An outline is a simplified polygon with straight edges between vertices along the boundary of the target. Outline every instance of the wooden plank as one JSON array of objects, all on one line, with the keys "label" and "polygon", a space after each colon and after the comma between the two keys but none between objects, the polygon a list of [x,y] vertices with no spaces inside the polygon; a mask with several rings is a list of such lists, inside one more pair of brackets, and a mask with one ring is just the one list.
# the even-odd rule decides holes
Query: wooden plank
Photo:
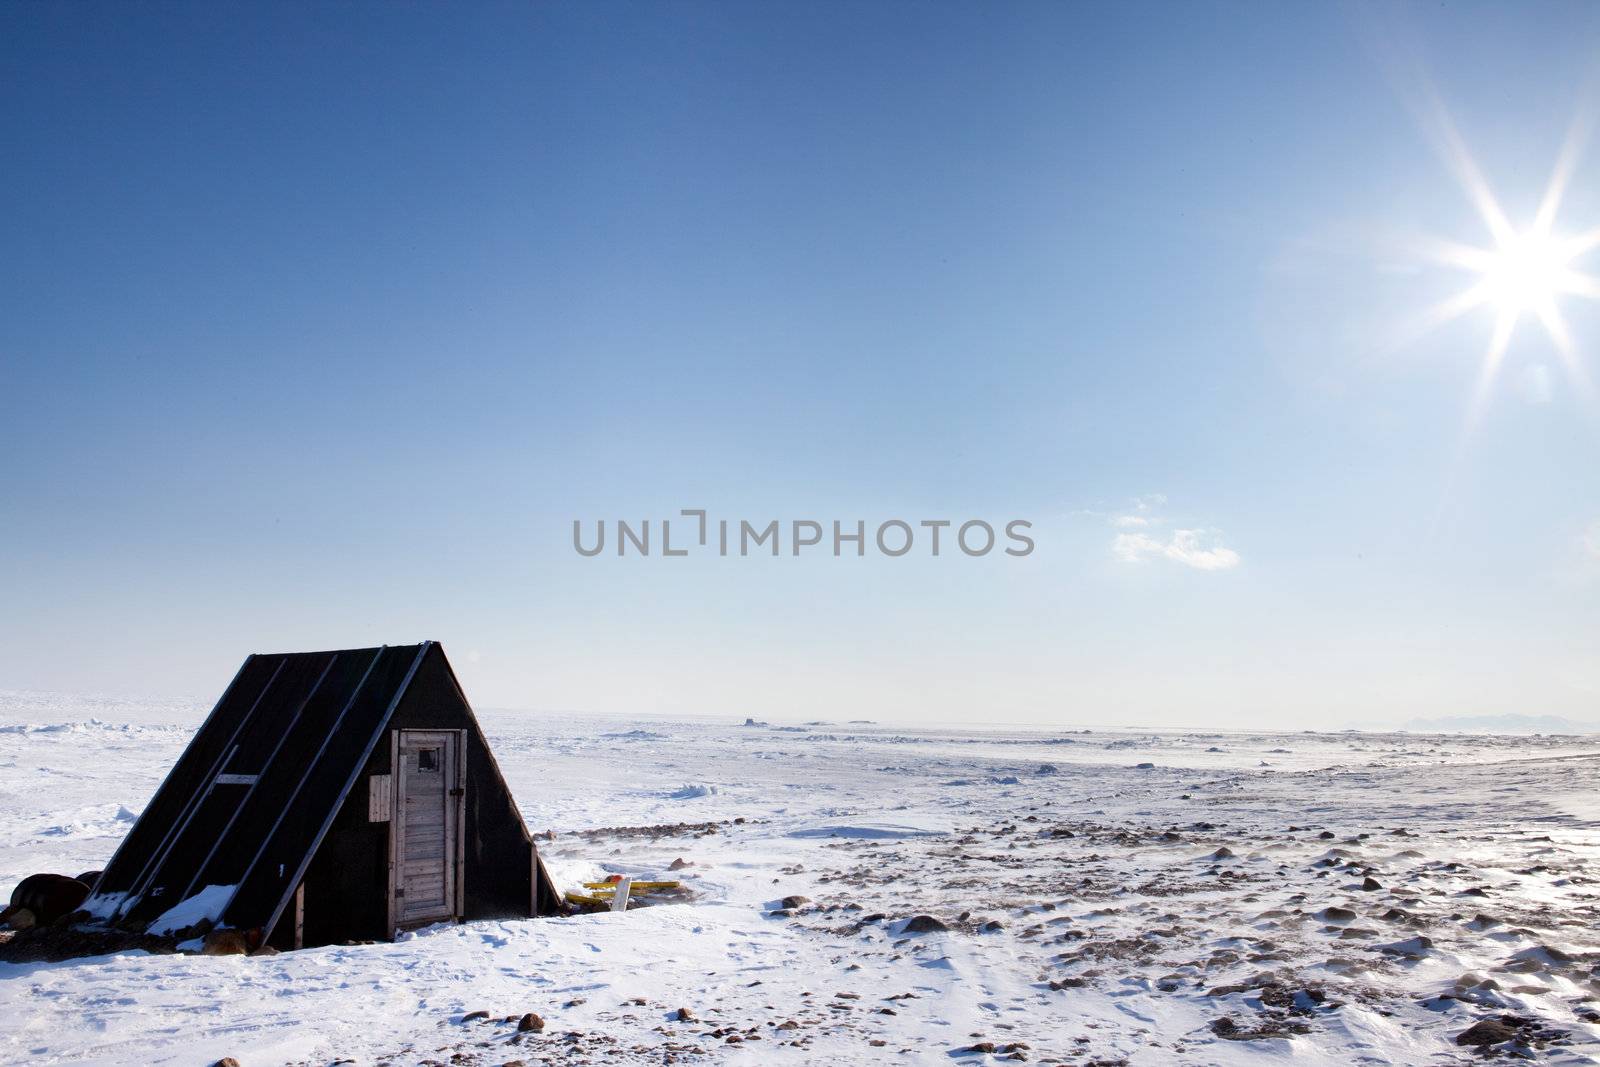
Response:
[{"label": "wooden plank", "polygon": [[441,880],[445,869],[442,859],[433,861],[407,861],[403,872],[408,898],[414,888],[426,888],[429,879]]},{"label": "wooden plank", "polygon": [[[392,939],[396,934],[399,921],[397,902],[398,880],[397,882],[399,818],[391,818],[388,824],[388,867],[386,913],[386,928],[388,937]],[[399,730],[390,730],[390,763],[393,787],[397,789],[399,782]],[[396,806],[391,792],[391,813]]]},{"label": "wooden plank", "polygon": [[393,784],[391,774],[377,774],[369,777],[368,804],[368,822],[379,823],[388,822],[392,819]]},{"label": "wooden plank", "polygon": [[455,917],[459,920],[465,916],[464,892],[465,868],[464,860],[467,770],[467,730],[455,730],[455,757],[451,762],[452,779],[447,794],[448,802],[454,806],[453,845],[447,852],[452,865],[453,909]]},{"label": "wooden plank", "polygon": [[611,911],[616,912],[626,911],[632,884],[631,878],[623,877],[616,885],[611,904]]}]

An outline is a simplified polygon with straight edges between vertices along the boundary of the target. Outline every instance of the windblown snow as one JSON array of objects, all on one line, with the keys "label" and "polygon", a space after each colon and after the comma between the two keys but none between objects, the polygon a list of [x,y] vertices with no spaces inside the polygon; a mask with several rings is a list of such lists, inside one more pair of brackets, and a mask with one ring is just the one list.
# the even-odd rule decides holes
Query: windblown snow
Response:
[{"label": "windblown snow", "polygon": [[[432,928],[398,941],[245,957],[131,953],[57,963],[0,964],[0,1063],[207,1064],[228,1055],[244,1064],[924,1063],[1201,1064],[1451,1064],[1511,1053],[1560,1064],[1600,1062],[1599,743],[1585,738],[1297,733],[1164,733],[880,728],[861,723],[780,726],[487,714],[480,715],[511,786],[557,878],[569,884],[610,873],[683,880],[694,899],[614,914]],[[204,709],[0,694],[0,893],[33,871],[72,873],[102,866],[189,738]],[[531,1011],[544,1029],[517,1029]]]}]

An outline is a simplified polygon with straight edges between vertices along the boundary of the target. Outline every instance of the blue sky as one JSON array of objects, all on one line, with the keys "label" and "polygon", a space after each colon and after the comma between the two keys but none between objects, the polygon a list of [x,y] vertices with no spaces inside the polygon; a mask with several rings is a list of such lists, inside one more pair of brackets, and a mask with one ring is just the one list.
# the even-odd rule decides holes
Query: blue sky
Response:
[{"label": "blue sky", "polygon": [[[554,709],[899,719],[1317,726],[1445,714],[1550,713],[1600,720],[1600,419],[1545,330],[1525,316],[1475,417],[1473,395],[1496,318],[1485,306],[1414,338],[1403,327],[1473,277],[1415,254],[1420,237],[1491,243],[1439,142],[1438,98],[1514,224],[1530,223],[1580,105],[1593,105],[1600,12],[1590,6],[1050,5],[8,5],[0,12],[0,603],[0,687],[213,695],[247,652],[442,639],[479,704]],[[1029,558],[583,559],[571,550],[571,520],[662,518],[690,506],[733,519],[1030,519],[1038,546]],[[1577,162],[1555,229],[1572,235],[1600,226],[1600,142]],[[1600,379],[1600,303],[1562,298],[1577,361]]]}]

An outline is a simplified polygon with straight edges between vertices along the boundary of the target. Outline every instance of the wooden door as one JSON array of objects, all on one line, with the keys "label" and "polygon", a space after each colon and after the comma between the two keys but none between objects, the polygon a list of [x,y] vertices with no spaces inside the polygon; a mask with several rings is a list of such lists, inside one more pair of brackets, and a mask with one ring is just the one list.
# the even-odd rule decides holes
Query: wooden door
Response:
[{"label": "wooden door", "polygon": [[464,735],[459,731],[397,730],[394,766],[395,801],[391,823],[392,833],[393,928],[459,919],[458,892],[460,872],[460,825],[462,821]]}]

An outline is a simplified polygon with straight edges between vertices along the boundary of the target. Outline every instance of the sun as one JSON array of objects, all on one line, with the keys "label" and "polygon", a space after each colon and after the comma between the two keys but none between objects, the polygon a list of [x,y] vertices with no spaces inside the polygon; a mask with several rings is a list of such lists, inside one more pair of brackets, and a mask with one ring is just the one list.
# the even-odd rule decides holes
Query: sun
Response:
[{"label": "sun", "polygon": [[1561,309],[1564,298],[1600,299],[1600,279],[1579,270],[1582,259],[1600,247],[1600,226],[1574,236],[1563,236],[1554,230],[1562,200],[1576,165],[1586,124],[1574,122],[1532,222],[1523,228],[1512,224],[1441,105],[1436,114],[1440,142],[1460,184],[1486,227],[1491,242],[1485,247],[1434,239],[1420,243],[1417,250],[1427,259],[1471,274],[1470,285],[1428,310],[1418,325],[1427,331],[1482,307],[1493,311],[1493,324],[1483,360],[1473,410],[1474,417],[1482,406],[1519,323],[1529,317],[1536,319],[1561,359],[1576,389],[1586,401],[1592,400],[1592,387]]},{"label": "sun", "polygon": [[1528,231],[1513,236],[1488,255],[1482,274],[1486,297],[1500,315],[1520,316],[1547,306],[1559,295],[1571,291],[1568,266],[1575,254],[1567,242],[1537,231]]}]

